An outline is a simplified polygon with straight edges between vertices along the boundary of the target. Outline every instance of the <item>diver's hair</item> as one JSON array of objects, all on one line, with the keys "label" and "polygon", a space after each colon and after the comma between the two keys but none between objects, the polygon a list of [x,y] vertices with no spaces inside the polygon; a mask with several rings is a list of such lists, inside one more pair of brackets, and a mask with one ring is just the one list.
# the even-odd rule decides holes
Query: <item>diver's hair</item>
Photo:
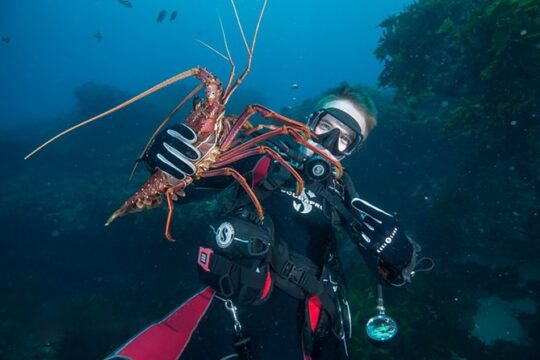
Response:
[{"label": "diver's hair", "polygon": [[368,133],[372,131],[377,125],[377,109],[371,97],[366,93],[357,91],[346,84],[331,92],[317,103],[315,110],[323,109],[327,103],[336,100],[349,100],[366,116],[366,124]]}]

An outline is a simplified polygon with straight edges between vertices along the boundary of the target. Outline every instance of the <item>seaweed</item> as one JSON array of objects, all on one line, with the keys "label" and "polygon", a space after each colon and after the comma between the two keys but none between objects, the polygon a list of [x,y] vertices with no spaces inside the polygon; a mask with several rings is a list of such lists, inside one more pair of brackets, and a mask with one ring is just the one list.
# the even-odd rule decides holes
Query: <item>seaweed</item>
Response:
[{"label": "seaweed", "polygon": [[527,119],[536,110],[539,103],[540,69],[537,65],[540,61],[540,2],[532,0],[521,1],[517,0],[476,1],[462,0],[447,1],[441,0],[424,0],[408,5],[403,13],[389,17],[380,24],[383,29],[383,35],[375,52],[376,57],[383,63],[384,68],[379,77],[379,86],[396,87],[396,99],[413,107],[435,98],[446,98],[457,99],[450,112],[450,127],[460,133],[489,133],[499,127],[509,126],[509,119]]}]

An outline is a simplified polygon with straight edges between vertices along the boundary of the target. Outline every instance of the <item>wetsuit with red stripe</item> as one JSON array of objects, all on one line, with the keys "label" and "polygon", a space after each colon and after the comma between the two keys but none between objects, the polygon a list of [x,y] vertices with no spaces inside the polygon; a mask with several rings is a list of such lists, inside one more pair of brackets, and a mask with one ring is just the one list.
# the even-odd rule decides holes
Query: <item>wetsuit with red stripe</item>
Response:
[{"label": "wetsuit with red stripe", "polygon": [[[137,356],[138,347],[151,346],[157,351],[173,348],[168,353],[158,359],[167,360],[177,359],[176,354],[182,359],[221,359],[233,354],[232,341],[234,334],[231,317],[221,300],[212,297],[213,293],[210,288],[189,300],[162,322],[144,331],[127,345],[139,342],[130,353],[121,347],[116,353],[120,358],[138,360],[150,358]],[[258,306],[238,305],[238,312],[244,331],[251,337],[255,359],[336,359],[338,343],[331,334],[325,346],[316,347],[311,357],[306,354],[302,342],[302,334],[304,330],[306,301],[294,298],[278,288],[274,288],[269,300]],[[329,207],[314,189],[317,184],[307,182],[301,196],[295,196],[295,181],[291,178],[263,199],[262,204],[266,213],[270,215],[274,223],[275,238],[287,242],[289,249],[308,258],[321,269],[324,259],[333,231]],[[254,161],[241,163],[240,167],[248,165],[252,168],[246,176],[257,187],[261,185],[268,174],[278,170],[279,164],[271,163],[267,157],[257,160],[257,165],[253,168]],[[205,182],[204,187],[220,188],[230,183],[229,179],[224,178]],[[307,305],[313,307],[311,317],[312,322],[318,320],[320,303],[313,301]],[[161,344],[145,344],[144,336],[150,341],[156,341]],[[160,327],[159,331],[150,334],[155,326]],[[176,333],[177,346],[172,345]],[[161,331],[167,335],[159,337]],[[194,186],[192,192],[199,191]],[[180,319],[186,317],[184,322]]]}]

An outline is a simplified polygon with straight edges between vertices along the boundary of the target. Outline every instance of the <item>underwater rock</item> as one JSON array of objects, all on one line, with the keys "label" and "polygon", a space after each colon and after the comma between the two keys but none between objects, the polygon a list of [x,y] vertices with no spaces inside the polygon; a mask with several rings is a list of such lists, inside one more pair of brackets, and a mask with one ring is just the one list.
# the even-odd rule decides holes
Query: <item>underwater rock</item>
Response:
[{"label": "underwater rock", "polygon": [[519,267],[519,272],[520,276],[523,280],[527,282],[532,281],[540,281],[540,263],[539,263],[535,261],[531,261],[529,262],[524,264]]},{"label": "underwater rock", "polygon": [[9,36],[2,36],[0,39],[3,42],[7,44],[10,43],[11,39]]},{"label": "underwater rock", "polygon": [[91,82],[87,82],[77,87],[74,92],[79,110],[82,117],[92,116],[106,109],[124,101],[130,96],[128,93],[108,85],[98,84]]},{"label": "underwater rock", "polygon": [[116,0],[125,7],[129,8],[133,8],[132,4],[130,0]]},{"label": "underwater rock", "polygon": [[501,340],[518,344],[526,344],[529,338],[516,318],[516,314],[536,314],[536,305],[530,298],[522,299],[511,302],[504,301],[498,297],[494,296],[493,297],[483,298],[478,300],[479,308],[473,319],[475,326],[471,334],[487,345],[494,345],[497,340]]},{"label": "underwater rock", "polygon": [[96,41],[101,41],[102,37],[101,32],[99,31],[97,32],[92,36],[98,40]]},{"label": "underwater rock", "polygon": [[177,10],[175,10],[171,13],[169,21],[172,22],[176,19],[178,13]]},{"label": "underwater rock", "polygon": [[167,11],[163,9],[164,10],[161,10],[158,14],[156,21],[159,23],[161,23],[164,19],[166,17]]}]

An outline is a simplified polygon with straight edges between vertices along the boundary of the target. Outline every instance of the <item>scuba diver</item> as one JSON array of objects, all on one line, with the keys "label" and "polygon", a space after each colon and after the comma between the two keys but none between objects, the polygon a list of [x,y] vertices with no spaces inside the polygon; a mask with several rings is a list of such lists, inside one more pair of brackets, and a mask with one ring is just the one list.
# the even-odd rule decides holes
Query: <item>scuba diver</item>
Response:
[{"label": "scuba diver", "polygon": [[[181,204],[209,197],[230,186],[237,187],[234,199],[221,216],[210,221],[207,239],[192,239],[200,242],[196,262],[200,281],[207,286],[186,301],[161,321],[148,327],[114,352],[108,359],[156,360],[191,359],[344,359],[348,357],[348,341],[351,336],[351,315],[345,293],[340,261],[337,251],[336,229],[344,229],[365,259],[373,263],[380,278],[390,285],[399,286],[409,282],[417,269],[420,247],[405,234],[395,217],[360,198],[347,171],[337,181],[330,163],[303,147],[276,140],[269,144],[298,170],[305,182],[305,188],[299,197],[295,192],[295,179],[280,165],[265,155],[239,161],[231,165],[249,179],[265,211],[264,220],[259,219],[247,195],[228,177],[202,179],[186,190],[186,196],[176,201]],[[315,145],[326,150],[340,161],[360,148],[377,124],[375,107],[369,96],[344,88],[323,98],[308,119],[308,125],[316,136]],[[192,170],[193,132],[183,124],[171,126],[160,133],[143,157],[150,170],[159,169],[182,180]]]}]

